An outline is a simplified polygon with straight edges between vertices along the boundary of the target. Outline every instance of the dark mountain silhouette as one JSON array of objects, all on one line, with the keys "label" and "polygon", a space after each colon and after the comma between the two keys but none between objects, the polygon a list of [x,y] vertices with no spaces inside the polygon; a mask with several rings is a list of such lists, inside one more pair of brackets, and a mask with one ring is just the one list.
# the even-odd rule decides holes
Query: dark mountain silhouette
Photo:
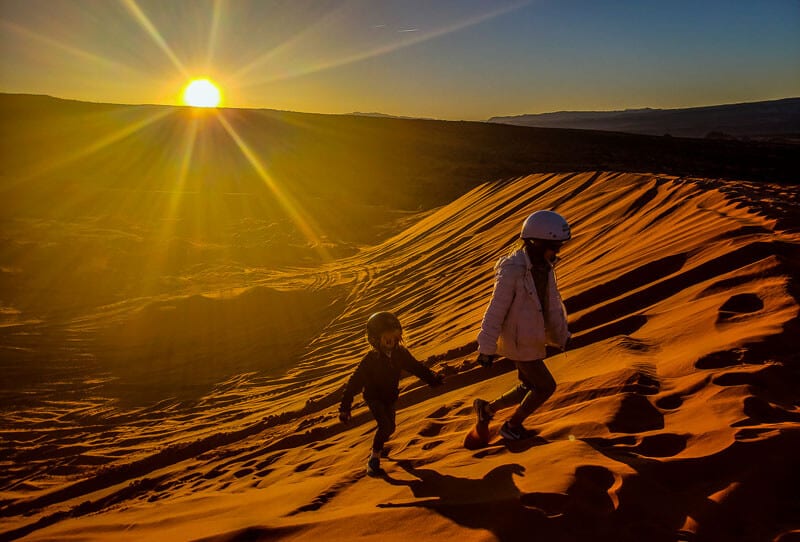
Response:
[{"label": "dark mountain silhouette", "polygon": [[800,98],[787,98],[779,100],[679,109],[632,109],[621,111],[571,111],[498,117],[492,117],[489,122],[526,126],[614,131],[640,134],[719,138],[777,138],[800,141]]},{"label": "dark mountain silhouette", "polygon": [[[280,183],[289,198],[300,198],[322,231],[335,239],[354,222],[363,223],[364,242],[381,220],[364,214],[368,205],[410,210],[430,209],[450,201],[454,193],[462,193],[487,180],[508,178],[540,172],[605,170],[625,172],[649,172],[746,180],[796,183],[797,159],[794,145],[762,141],[703,140],[566,129],[547,129],[476,122],[383,118],[365,116],[309,114],[261,109],[221,109],[217,111],[249,149],[249,159],[213,112],[184,107],[87,103],[43,96],[0,94],[0,197],[0,210],[8,216],[42,207],[77,183],[102,191],[106,202],[131,190],[156,192],[164,188],[164,180],[185,176],[181,190],[197,194],[212,209],[234,194],[258,194],[247,201],[261,216],[269,209],[280,215],[268,186],[248,161],[256,156],[271,178]],[[190,120],[195,121],[196,138],[190,167],[181,173],[181,158],[186,154]]]}]

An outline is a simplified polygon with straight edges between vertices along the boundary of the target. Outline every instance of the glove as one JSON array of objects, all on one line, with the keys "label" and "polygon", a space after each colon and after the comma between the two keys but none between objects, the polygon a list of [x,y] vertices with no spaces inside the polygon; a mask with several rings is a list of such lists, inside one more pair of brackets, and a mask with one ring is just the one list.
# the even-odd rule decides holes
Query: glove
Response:
[{"label": "glove", "polygon": [[487,368],[491,367],[493,363],[496,356],[487,354],[480,353],[477,358],[477,362],[483,367]]},{"label": "glove", "polygon": [[345,410],[346,409],[340,409],[339,412],[339,419],[342,423],[346,423],[350,421],[351,417],[351,412],[349,409]]}]

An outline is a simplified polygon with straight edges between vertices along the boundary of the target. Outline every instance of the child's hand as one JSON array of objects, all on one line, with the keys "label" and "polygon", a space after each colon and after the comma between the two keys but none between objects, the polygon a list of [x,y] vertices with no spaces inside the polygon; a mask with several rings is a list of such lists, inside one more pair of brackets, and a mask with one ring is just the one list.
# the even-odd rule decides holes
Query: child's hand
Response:
[{"label": "child's hand", "polygon": [[340,409],[339,414],[339,420],[343,423],[347,423],[349,422],[351,418],[351,414],[350,410],[348,410]]},{"label": "child's hand", "polygon": [[482,354],[481,352],[478,356],[476,361],[483,367],[487,368],[491,367],[493,363],[496,356],[487,354]]}]

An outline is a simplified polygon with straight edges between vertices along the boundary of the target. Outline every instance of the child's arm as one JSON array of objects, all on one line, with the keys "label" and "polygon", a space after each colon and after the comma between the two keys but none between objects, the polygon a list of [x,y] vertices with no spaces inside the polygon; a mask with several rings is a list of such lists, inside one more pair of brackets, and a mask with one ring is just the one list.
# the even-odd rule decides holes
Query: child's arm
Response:
[{"label": "child's arm", "polygon": [[420,362],[414,358],[412,354],[407,349],[403,348],[400,352],[403,354],[401,358],[401,367],[418,377],[432,387],[435,387],[443,384],[443,376],[434,373]]},{"label": "child's arm", "polygon": [[354,396],[361,392],[364,386],[364,361],[363,359],[349,379],[345,387],[341,401],[339,411],[339,417],[342,422],[349,421],[352,404]]},{"label": "child's arm", "polygon": [[497,343],[506,317],[514,298],[515,283],[520,271],[513,266],[498,264],[495,275],[495,281],[491,299],[483,318],[480,331],[477,338],[479,347],[479,354],[495,355],[497,351]]}]

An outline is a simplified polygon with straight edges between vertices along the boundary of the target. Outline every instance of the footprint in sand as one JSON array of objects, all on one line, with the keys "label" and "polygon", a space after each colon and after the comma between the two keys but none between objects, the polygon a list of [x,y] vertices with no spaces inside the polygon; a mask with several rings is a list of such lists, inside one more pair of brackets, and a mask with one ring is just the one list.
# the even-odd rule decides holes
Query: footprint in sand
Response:
[{"label": "footprint in sand", "polygon": [[733,349],[709,354],[701,358],[694,364],[697,369],[714,369],[727,367],[737,365],[744,363],[744,358],[745,350],[740,348]]},{"label": "footprint in sand", "polygon": [[244,468],[234,472],[234,476],[237,478],[241,478],[245,476],[247,476],[253,473],[255,469],[249,468]]},{"label": "footprint in sand", "polygon": [[639,456],[659,458],[673,457],[685,449],[688,441],[688,436],[672,433],[661,433],[653,435],[648,435],[640,438],[635,435],[629,435],[613,438],[589,438],[584,441],[604,453],[622,452],[627,453],[633,453]]},{"label": "footprint in sand", "polygon": [[329,502],[343,490],[364,477],[364,473],[360,471],[341,480],[319,494],[309,503],[299,507],[287,515],[291,516],[310,511],[316,511]]},{"label": "footprint in sand", "polygon": [[436,447],[437,447],[445,442],[444,440],[434,440],[423,444],[422,449],[425,450],[430,450]]},{"label": "footprint in sand", "polygon": [[676,455],[685,449],[688,440],[687,436],[671,433],[665,433],[661,434],[644,436],[637,445],[630,448],[630,450],[642,456],[663,458],[664,457],[671,457]]},{"label": "footprint in sand", "polygon": [[202,476],[204,479],[208,480],[217,478],[227,473],[227,470],[220,469],[219,467],[215,467]]},{"label": "footprint in sand", "polygon": [[262,471],[279,459],[286,453],[284,451],[279,453],[275,454],[268,458],[260,462],[255,465],[255,469]]},{"label": "footprint in sand", "polygon": [[423,426],[423,428],[419,430],[417,434],[423,437],[429,438],[439,435],[444,427],[444,423],[433,422],[429,422]]},{"label": "footprint in sand", "polygon": [[607,424],[609,430],[613,432],[628,433],[639,433],[664,428],[664,418],[660,411],[644,396],[636,394],[628,394],[623,397],[617,412]]},{"label": "footprint in sand", "polygon": [[676,395],[671,395],[660,398],[655,403],[657,407],[663,410],[674,410],[679,408],[683,403],[683,399],[679,395],[675,394]]},{"label": "footprint in sand", "polygon": [[753,293],[735,295],[730,298],[720,307],[716,323],[718,325],[741,319],[745,315],[749,315],[761,311],[764,307],[764,302],[759,296]]},{"label": "footprint in sand", "polygon": [[758,425],[765,423],[781,423],[785,422],[800,423],[800,414],[786,409],[763,398],[753,396],[745,398],[743,411],[749,418],[732,424],[733,427]]},{"label": "footprint in sand", "polygon": [[[442,418],[463,405],[463,401],[459,401],[452,404],[443,405],[432,412],[425,417],[428,419],[437,419]],[[457,414],[461,414],[460,410]]]}]

